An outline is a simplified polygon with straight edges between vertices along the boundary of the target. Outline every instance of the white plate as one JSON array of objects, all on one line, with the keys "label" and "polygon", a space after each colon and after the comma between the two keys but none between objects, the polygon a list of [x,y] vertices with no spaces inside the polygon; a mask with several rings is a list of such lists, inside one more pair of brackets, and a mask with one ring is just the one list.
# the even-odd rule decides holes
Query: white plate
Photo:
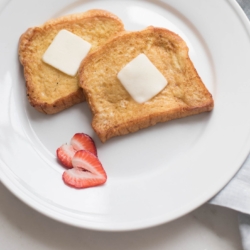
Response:
[{"label": "white plate", "polygon": [[[179,217],[193,210],[211,198],[229,181],[240,167],[249,152],[250,144],[250,97],[249,71],[250,59],[250,31],[247,19],[235,1],[202,0],[128,1],[88,1],[12,0],[0,15],[0,77],[1,83],[0,100],[0,167],[1,181],[18,197],[33,208],[50,217],[69,224],[85,228],[110,231],[139,229],[161,224]],[[51,18],[75,12],[85,11],[92,8],[99,8],[109,10],[120,17],[128,30],[141,29],[149,25],[166,27],[180,34],[186,41],[190,49],[190,55],[198,71],[215,100],[215,107],[212,112],[157,125],[130,135],[114,138],[102,145],[91,128],[91,114],[86,104],[80,104],[56,115],[49,116],[38,113],[27,103],[22,68],[18,61],[17,50],[19,37],[28,27],[41,24]],[[99,156],[108,174],[108,182],[103,186],[82,190],[76,190],[65,186],[60,176],[64,170],[57,161],[55,155],[57,147],[69,141],[75,132],[84,132],[90,134],[97,143]]]}]

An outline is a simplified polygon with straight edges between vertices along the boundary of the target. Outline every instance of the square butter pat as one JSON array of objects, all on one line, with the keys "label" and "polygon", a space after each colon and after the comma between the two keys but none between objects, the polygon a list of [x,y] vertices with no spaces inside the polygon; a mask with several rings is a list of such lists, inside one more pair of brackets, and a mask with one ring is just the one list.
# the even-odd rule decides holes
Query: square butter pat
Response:
[{"label": "square butter pat", "polygon": [[42,58],[44,62],[65,73],[72,76],[76,75],[81,62],[86,56],[91,48],[91,44],[84,40],[80,37],[66,30],[60,30],[48,48],[45,52]]},{"label": "square butter pat", "polygon": [[124,87],[135,101],[139,103],[145,102],[149,100],[157,94],[164,89],[167,84],[167,80],[157,68],[152,63],[145,54],[140,54],[130,62],[119,72],[117,76],[120,81]]}]

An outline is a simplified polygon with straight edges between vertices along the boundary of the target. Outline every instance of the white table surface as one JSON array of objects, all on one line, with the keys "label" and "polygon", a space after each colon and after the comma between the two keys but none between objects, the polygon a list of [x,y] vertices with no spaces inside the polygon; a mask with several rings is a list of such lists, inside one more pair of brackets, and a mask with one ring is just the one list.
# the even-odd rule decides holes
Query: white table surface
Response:
[{"label": "white table surface", "polygon": [[[91,231],[73,227],[63,224],[48,218],[33,210],[13,195],[0,183],[0,250],[43,250],[47,249],[52,250],[66,250],[70,249],[75,250],[81,249],[82,250],[147,250],[151,249],[158,250],[178,250],[182,249],[189,250],[242,250],[237,221],[237,213],[229,209],[207,205],[203,206],[191,213],[179,219],[164,225],[144,230],[129,232],[124,232],[116,233]],[[0,11],[7,4],[8,0],[0,0]]]}]

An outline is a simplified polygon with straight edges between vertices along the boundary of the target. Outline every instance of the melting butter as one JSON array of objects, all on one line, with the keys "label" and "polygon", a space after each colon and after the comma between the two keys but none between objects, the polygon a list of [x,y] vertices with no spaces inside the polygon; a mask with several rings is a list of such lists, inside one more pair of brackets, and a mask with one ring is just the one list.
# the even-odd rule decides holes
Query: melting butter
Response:
[{"label": "melting butter", "polygon": [[59,31],[55,38],[45,52],[42,58],[43,61],[48,64],[70,76],[75,76],[82,61],[86,56],[91,48],[91,44],[84,40],[80,37],[68,31],[63,29],[64,30]]},{"label": "melting butter", "polygon": [[148,58],[145,54],[141,53],[135,58],[131,61],[119,72],[117,76],[119,80],[124,87],[135,101],[139,103],[143,103],[151,99],[165,88],[168,82],[166,78],[162,74]]}]

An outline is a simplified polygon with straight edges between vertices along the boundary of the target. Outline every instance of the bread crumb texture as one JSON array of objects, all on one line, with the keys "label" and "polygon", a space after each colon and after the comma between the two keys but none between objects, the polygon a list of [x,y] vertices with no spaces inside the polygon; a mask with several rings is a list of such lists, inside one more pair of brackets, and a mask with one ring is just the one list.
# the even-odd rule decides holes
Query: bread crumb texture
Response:
[{"label": "bread crumb texture", "polygon": [[35,107],[38,111],[50,114],[56,113],[75,104],[85,101],[85,97],[78,83],[78,75],[73,77],[65,74],[42,61],[42,57],[54,38],[60,30],[65,29],[77,35],[92,44],[92,47],[90,53],[96,50],[99,46],[103,45],[106,41],[118,33],[124,30],[123,24],[119,18],[111,13],[101,10],[91,10],[84,13],[75,14],[54,19],[47,22],[40,27],[29,28],[21,37],[19,44],[19,57],[20,61],[23,66],[27,90],[27,95],[31,105]]},{"label": "bread crumb texture", "polygon": [[[85,59],[82,64],[79,71],[80,84],[83,89],[93,114],[92,126],[100,138],[102,142],[114,136],[127,134],[158,123],[199,113],[212,110],[213,106],[213,98],[203,83],[188,55],[188,48],[185,42],[176,34],[168,30],[161,28],[149,27],[142,31],[121,33]],[[150,100],[142,104],[135,102],[116,77],[120,70],[140,53],[144,53],[165,77],[168,81],[168,85],[157,95]]]}]

